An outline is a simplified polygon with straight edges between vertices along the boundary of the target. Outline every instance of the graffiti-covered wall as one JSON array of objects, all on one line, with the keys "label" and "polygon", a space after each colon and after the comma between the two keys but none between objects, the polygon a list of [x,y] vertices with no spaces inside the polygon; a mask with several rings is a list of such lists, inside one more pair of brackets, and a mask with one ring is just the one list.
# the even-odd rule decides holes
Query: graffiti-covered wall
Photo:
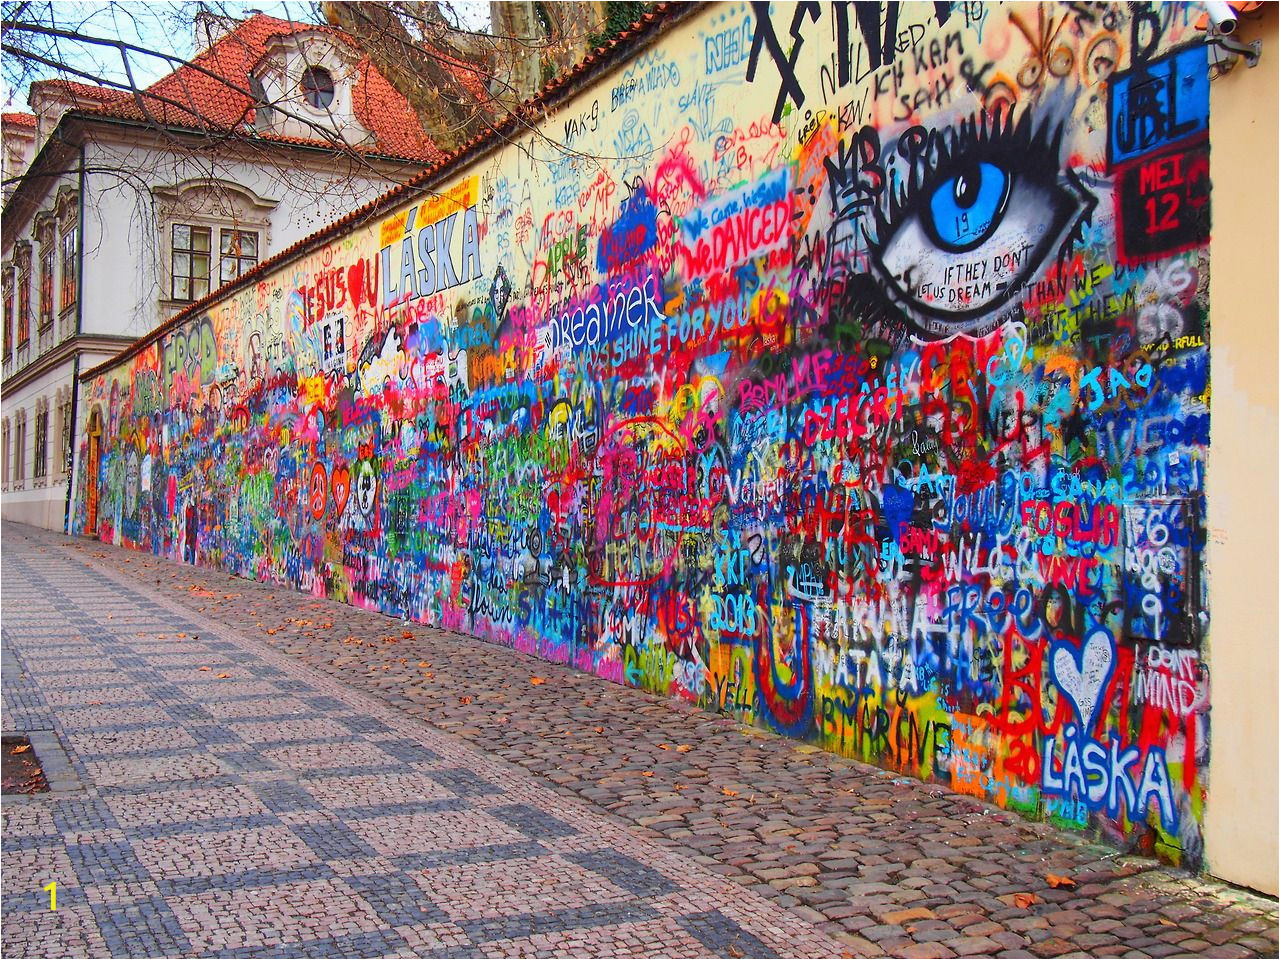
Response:
[{"label": "graffiti-covered wall", "polygon": [[786,735],[1197,865],[1208,755],[1203,473],[1207,441],[1208,73],[1194,6],[1106,4],[712,4],[562,104],[534,134],[487,155],[386,216],[268,274],[89,382],[84,411],[102,424],[82,448],[78,523],[119,542],[471,634],[625,683],[718,709]]}]

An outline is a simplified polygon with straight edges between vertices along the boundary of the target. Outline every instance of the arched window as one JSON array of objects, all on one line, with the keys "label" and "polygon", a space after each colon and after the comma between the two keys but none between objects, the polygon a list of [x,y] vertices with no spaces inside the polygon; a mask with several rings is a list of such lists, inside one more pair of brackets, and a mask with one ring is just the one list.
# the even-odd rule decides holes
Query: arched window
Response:
[{"label": "arched window", "polygon": [[332,74],[325,67],[311,66],[304,71],[301,78],[300,86],[306,103],[314,109],[327,109],[333,101],[335,93],[335,86]]},{"label": "arched window", "polygon": [[49,402],[47,398],[41,397],[37,401],[35,409],[34,428],[33,463],[33,478],[37,481],[45,481],[48,473]]},{"label": "arched window", "polygon": [[72,420],[72,388],[65,388],[59,391],[57,401],[59,413],[58,424],[59,440],[56,465],[56,475],[58,479],[65,479],[69,474],[73,425]]},{"label": "arched window", "polygon": [[14,468],[13,481],[16,487],[21,490],[25,483],[26,451],[26,410],[18,410],[14,417],[14,445],[13,460]]}]

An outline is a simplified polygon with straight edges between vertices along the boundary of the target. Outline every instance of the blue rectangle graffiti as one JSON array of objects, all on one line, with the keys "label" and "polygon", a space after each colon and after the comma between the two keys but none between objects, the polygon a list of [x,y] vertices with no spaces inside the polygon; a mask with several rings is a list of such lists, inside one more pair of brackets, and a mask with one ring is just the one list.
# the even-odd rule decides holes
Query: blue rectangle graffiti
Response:
[{"label": "blue rectangle graffiti", "polygon": [[1209,120],[1209,96],[1206,46],[1200,42],[1114,76],[1107,93],[1110,119],[1109,156],[1111,164],[1119,164],[1193,135],[1207,131]]}]

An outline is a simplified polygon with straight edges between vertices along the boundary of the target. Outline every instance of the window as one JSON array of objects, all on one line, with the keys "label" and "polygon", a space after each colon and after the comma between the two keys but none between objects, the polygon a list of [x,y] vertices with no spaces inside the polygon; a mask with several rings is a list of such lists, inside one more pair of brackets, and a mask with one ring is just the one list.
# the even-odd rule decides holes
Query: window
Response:
[{"label": "window", "polygon": [[261,130],[270,128],[272,124],[273,112],[267,91],[261,77],[250,74],[248,88],[254,102],[254,127]]},{"label": "window", "polygon": [[48,244],[56,247],[60,278],[58,310],[63,313],[77,302],[79,264],[78,249],[79,191],[68,185],[64,185],[59,189],[54,209],[54,217],[49,229]]},{"label": "window", "polygon": [[172,280],[171,299],[182,301],[192,301],[201,299],[209,293],[211,228],[175,223],[172,228]]},{"label": "window", "polygon": [[176,305],[201,300],[217,288],[257,266],[270,246],[270,217],[278,202],[260,197],[247,188],[230,181],[212,178],[198,178],[171,185],[161,185],[153,188],[169,280],[162,286],[165,309],[172,310]]},{"label": "window", "polygon": [[60,402],[60,429],[61,441],[59,453],[58,474],[61,479],[69,476],[69,462],[71,458],[72,428],[72,392],[69,388],[63,396]]},{"label": "window", "polygon": [[10,445],[11,435],[9,419],[5,418],[0,429],[0,439],[2,462],[2,472],[0,476],[4,485],[8,486],[11,476],[11,449]]},{"label": "window", "polygon": [[37,480],[42,480],[47,476],[48,458],[48,410],[47,401],[41,400],[37,407],[35,418],[33,461],[33,477]]},{"label": "window", "polygon": [[18,279],[19,288],[18,297],[17,344],[19,348],[26,345],[30,338],[30,325],[31,305],[30,272],[23,272]]},{"label": "window", "polygon": [[25,479],[25,454],[26,426],[25,411],[20,411],[15,415],[13,460],[14,464],[14,474],[13,479],[17,486],[21,487]]},{"label": "window", "polygon": [[39,283],[39,327],[43,330],[52,323],[53,309],[53,285],[54,255],[51,248],[45,248],[41,253]]},{"label": "window", "polygon": [[220,234],[220,274],[222,283],[226,283],[253,268],[258,263],[258,232],[229,229],[221,229]]},{"label": "window", "polygon": [[5,289],[3,296],[3,355],[7,360],[13,343],[13,313],[14,301],[12,289]]},{"label": "window", "polygon": [[65,310],[76,302],[78,291],[76,236],[76,229],[71,229],[61,236],[61,272],[60,309]]},{"label": "window", "polygon": [[303,72],[300,85],[306,103],[311,107],[317,109],[327,109],[334,100],[335,88],[333,77],[324,67],[313,66],[308,68]]}]

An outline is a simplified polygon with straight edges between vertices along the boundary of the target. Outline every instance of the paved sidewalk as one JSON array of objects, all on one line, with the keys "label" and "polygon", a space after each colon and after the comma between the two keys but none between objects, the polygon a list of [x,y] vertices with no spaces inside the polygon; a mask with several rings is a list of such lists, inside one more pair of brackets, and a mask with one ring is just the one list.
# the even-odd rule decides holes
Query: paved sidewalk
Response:
[{"label": "paved sidewalk", "polygon": [[[3,576],[4,695],[20,721],[51,729],[66,746],[80,787],[56,794],[6,798],[3,809],[3,955],[8,956],[305,956],[832,955],[842,948],[808,922],[581,803],[558,796],[530,775],[237,635],[161,598],[154,586],[123,581],[46,537],[33,538],[5,524]],[[42,888],[56,881],[56,911]]]},{"label": "paved sidewalk", "polygon": [[[251,651],[268,645],[389,706],[418,730],[422,719],[490,756],[516,763],[557,793],[554,803],[574,807],[583,801],[631,823],[632,835],[646,838],[712,873],[721,874],[833,936],[848,955],[992,955],[1272,956],[1277,954],[1277,909],[1273,902],[1129,857],[943,790],[741,727],[730,720],[473,640],[137,553],[5,524],[5,586],[10,585],[12,550],[37,550],[182,605],[203,641],[209,628],[243,633]],[[1049,874],[1074,877],[1076,889],[1051,887]]]}]

